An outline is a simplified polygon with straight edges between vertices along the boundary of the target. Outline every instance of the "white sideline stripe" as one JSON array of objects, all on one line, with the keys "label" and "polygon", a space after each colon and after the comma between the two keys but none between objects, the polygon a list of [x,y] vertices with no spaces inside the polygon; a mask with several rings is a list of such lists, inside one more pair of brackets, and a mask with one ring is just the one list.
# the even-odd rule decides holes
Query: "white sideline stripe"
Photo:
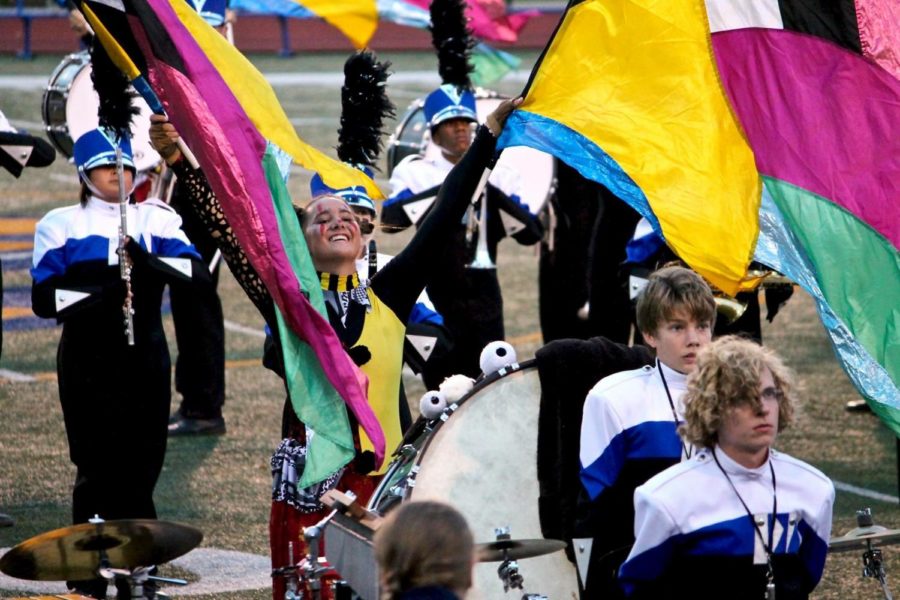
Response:
[{"label": "white sideline stripe", "polygon": [[228,320],[224,320],[224,326],[226,330],[261,338],[265,338],[266,334],[263,330],[249,327]]},{"label": "white sideline stripe", "polygon": [[5,379],[14,382],[35,382],[36,378],[32,376],[27,374],[6,369],[0,369],[0,379]]},{"label": "white sideline stripe", "polygon": [[21,259],[30,258],[33,256],[33,252],[29,251],[9,251],[11,252],[0,253],[0,259],[5,260],[17,260]]},{"label": "white sideline stripe", "polygon": [[[344,78],[343,72],[326,72],[324,73],[265,73],[264,76],[272,86],[293,86],[297,85],[327,87],[342,86]],[[391,84],[417,85],[426,88],[433,88],[439,84],[440,80],[437,71],[415,70],[392,73],[390,80]],[[49,76],[21,75],[6,75],[0,77],[0,89],[28,90],[45,89],[49,81]],[[503,80],[517,82],[526,82],[531,71],[517,70],[507,74]]]},{"label": "white sideline stripe", "polygon": [[888,503],[896,504],[900,503],[900,498],[891,495],[878,492],[850,484],[834,480],[832,481],[837,490]]}]

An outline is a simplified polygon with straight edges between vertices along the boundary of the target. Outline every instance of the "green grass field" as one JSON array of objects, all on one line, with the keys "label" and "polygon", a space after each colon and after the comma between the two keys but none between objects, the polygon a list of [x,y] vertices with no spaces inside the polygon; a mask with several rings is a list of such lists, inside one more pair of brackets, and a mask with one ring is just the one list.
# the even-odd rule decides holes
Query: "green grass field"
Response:
[{"label": "green grass field", "polygon": [[[205,532],[204,546],[267,555],[268,547],[269,454],[278,442],[283,390],[278,379],[260,366],[261,340],[253,335],[227,332],[227,398],[225,406],[228,434],[218,438],[176,439],[170,442],[165,468],[155,494],[160,518],[192,524]],[[37,381],[22,384],[0,379],[0,510],[16,518],[17,526],[0,530],[0,547],[9,547],[32,536],[70,523],[70,490],[75,472],[69,462],[55,379],[55,356],[58,328],[7,332],[0,368],[38,376]],[[802,402],[794,428],[779,439],[779,448],[819,467],[833,479],[888,495],[897,495],[896,438],[871,415],[845,413],[844,403],[858,396],[838,366],[810,299],[799,292],[764,332],[765,341],[780,352],[800,377]],[[499,269],[505,300],[507,333],[519,350],[520,359],[530,357],[537,348],[537,253],[508,242],[501,245]],[[26,173],[20,181],[0,173],[0,217],[39,217],[49,209],[76,202],[78,188],[73,168],[62,159],[48,169]],[[300,121],[300,135],[314,146],[334,152],[339,110],[339,90],[335,87],[280,87],[276,90],[289,116]],[[814,596],[821,599],[881,598],[877,584],[860,578],[860,557],[855,553],[830,556],[824,580]],[[835,535],[854,527],[854,509],[872,506],[879,524],[900,528],[898,505],[838,491],[834,525]],[[0,90],[0,108],[16,124],[39,130],[42,90]],[[289,59],[252,57],[264,72],[338,72],[345,56],[324,55]],[[227,320],[260,331],[263,322],[230,276],[224,272],[220,288]],[[61,57],[41,57],[28,63],[0,57],[0,74],[49,75]],[[396,72],[434,68],[434,56],[421,54],[390,54]],[[389,87],[401,116],[407,104],[429,90],[425,83]],[[308,175],[297,168],[289,189],[295,198],[306,198]],[[27,270],[4,272],[6,288],[31,285]],[[408,239],[408,234],[382,237],[381,251],[396,252]],[[200,597],[264,599],[270,597],[268,589]],[[889,576],[900,577],[900,561],[893,546],[885,549]],[[406,389],[415,406],[422,388],[410,382]],[[496,85],[501,92],[516,93],[521,84]],[[529,67],[536,55],[523,55],[523,68]],[[165,321],[174,354],[171,318]],[[0,597],[24,595],[0,588]]]}]

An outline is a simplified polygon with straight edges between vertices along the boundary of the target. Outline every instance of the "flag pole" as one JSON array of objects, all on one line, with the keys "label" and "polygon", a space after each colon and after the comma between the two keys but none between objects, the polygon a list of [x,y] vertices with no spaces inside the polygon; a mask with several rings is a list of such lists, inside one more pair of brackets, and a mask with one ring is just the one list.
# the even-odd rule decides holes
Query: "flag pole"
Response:
[{"label": "flag pole", "polygon": [[[166,112],[160,100],[136,65],[116,41],[108,30],[89,6],[82,1],[80,7],[101,43],[113,62],[128,79],[137,92],[144,98],[153,113],[167,117]],[[199,169],[199,164],[195,156],[180,136],[176,143],[185,158],[194,169]]]}]

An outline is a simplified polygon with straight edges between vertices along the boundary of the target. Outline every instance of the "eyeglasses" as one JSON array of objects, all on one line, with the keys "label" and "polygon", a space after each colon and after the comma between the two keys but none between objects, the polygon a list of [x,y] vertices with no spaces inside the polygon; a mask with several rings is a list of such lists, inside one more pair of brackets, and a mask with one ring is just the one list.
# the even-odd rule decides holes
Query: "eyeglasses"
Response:
[{"label": "eyeglasses", "polygon": [[774,387],[767,387],[760,392],[760,398],[764,400],[775,400],[780,402],[784,397],[784,393],[781,389]]}]

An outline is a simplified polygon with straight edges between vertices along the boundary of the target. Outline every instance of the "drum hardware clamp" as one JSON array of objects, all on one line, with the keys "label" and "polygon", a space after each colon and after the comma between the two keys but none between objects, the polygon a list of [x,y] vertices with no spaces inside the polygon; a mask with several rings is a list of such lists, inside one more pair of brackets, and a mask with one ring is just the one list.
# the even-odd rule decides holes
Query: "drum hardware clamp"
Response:
[{"label": "drum hardware clamp", "polygon": [[874,524],[871,508],[856,511],[857,527],[842,536],[833,538],[829,542],[829,552],[844,552],[862,548],[863,571],[862,577],[877,579],[881,586],[884,596],[888,600],[892,600],[893,597],[888,586],[882,550],[875,547],[876,544],[883,545],[900,543],[900,530],[892,530]]},{"label": "drum hardware clamp", "polygon": [[455,403],[448,405],[439,417],[442,422],[446,422],[459,407],[459,403]]},{"label": "drum hardware clamp", "polygon": [[418,474],[420,469],[419,465],[415,465],[410,469],[410,473],[407,477],[407,488],[411,489],[415,487],[416,478]]}]

